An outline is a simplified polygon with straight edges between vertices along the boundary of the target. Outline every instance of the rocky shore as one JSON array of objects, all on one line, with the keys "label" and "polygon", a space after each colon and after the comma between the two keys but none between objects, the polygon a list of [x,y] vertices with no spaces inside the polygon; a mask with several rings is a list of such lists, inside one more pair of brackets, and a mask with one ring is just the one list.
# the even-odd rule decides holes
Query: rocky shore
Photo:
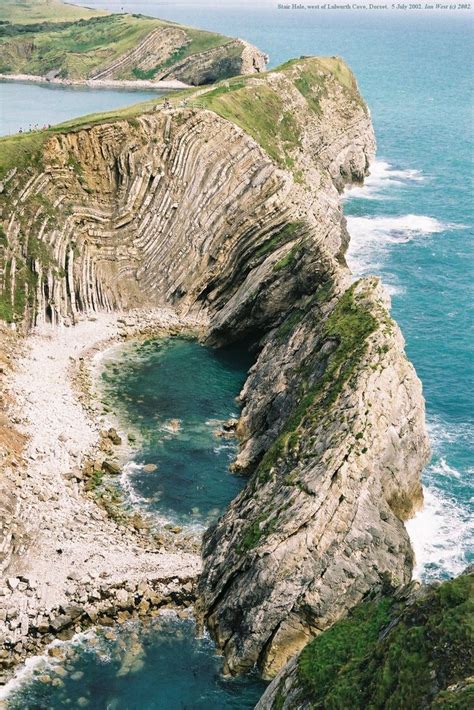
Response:
[{"label": "rocky shore", "polygon": [[21,554],[10,562],[8,576],[0,587],[2,602],[0,614],[0,680],[7,680],[13,668],[27,656],[36,653],[56,637],[64,639],[94,623],[111,624],[147,614],[149,610],[172,604],[189,605],[193,599],[194,581],[200,570],[197,542],[192,535],[176,537],[170,529],[157,536],[139,516],[122,516],[119,523],[112,519],[105,500],[98,506],[90,480],[90,461],[94,462],[93,470],[115,471],[118,467],[121,438],[99,414],[100,406],[91,393],[91,367],[95,356],[110,345],[131,337],[188,332],[199,333],[205,323],[199,318],[180,318],[168,308],[144,313],[104,314],[80,322],[74,328],[38,329],[23,344],[24,356],[20,359],[8,388],[13,401],[11,414],[27,442],[23,458],[11,456],[4,474],[14,484],[19,502],[15,523],[22,526],[25,543]]},{"label": "rocky shore", "polygon": [[87,79],[81,80],[54,78],[49,79],[44,76],[25,74],[4,74],[0,73],[0,81],[25,82],[67,87],[84,87],[98,89],[151,90],[163,92],[173,90],[181,90],[189,87],[186,83],[174,79],[154,81],[150,80],[124,80],[102,79]]}]

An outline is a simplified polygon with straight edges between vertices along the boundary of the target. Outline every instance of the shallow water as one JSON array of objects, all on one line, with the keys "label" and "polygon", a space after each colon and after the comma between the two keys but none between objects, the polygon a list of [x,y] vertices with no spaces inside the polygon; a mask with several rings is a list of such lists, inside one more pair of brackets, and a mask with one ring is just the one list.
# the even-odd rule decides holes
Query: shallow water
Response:
[{"label": "shallow water", "polygon": [[163,91],[96,89],[85,87],[65,86],[24,82],[0,81],[0,135],[7,135],[36,128],[57,124],[79,116],[116,109],[164,95]]},{"label": "shallow water", "polygon": [[[417,575],[425,579],[444,577],[458,573],[472,558],[472,488],[473,421],[472,322],[469,309],[472,302],[472,116],[472,31],[465,19],[455,15],[368,13],[278,12],[273,2],[243,4],[173,2],[167,5],[152,0],[140,2],[85,0],[85,4],[144,12],[245,37],[269,52],[273,66],[291,57],[306,54],[342,55],[351,64],[372,113],[378,141],[378,159],[366,188],[353,190],[346,202],[352,241],[349,258],[356,273],[379,273],[392,292],[394,317],[399,321],[407,341],[407,350],[423,382],[434,458],[424,473],[426,509],[409,525],[417,557]],[[222,682],[211,650],[198,670],[208,688],[197,687],[180,640],[165,647],[158,638],[157,645],[167,649],[161,661],[146,662],[142,670],[119,681],[114,667],[89,654],[83,661],[87,673],[79,690],[92,698],[118,698],[118,705],[108,707],[172,710],[185,707],[198,708],[202,692],[222,692]],[[235,695],[202,707],[248,708],[245,687],[235,686]],[[79,697],[71,679],[66,679],[64,703],[44,707],[66,707]],[[206,508],[206,494],[193,491],[204,520],[221,501]],[[236,411],[232,399],[241,385],[229,394],[229,407],[222,407],[223,419]],[[167,483],[164,498],[168,511],[172,509],[173,491]],[[174,512],[179,519],[194,519],[190,507]],[[172,696],[167,681],[157,675],[162,666],[173,680]],[[227,484],[226,474],[229,452],[222,459],[222,485]],[[195,645],[192,628],[188,628],[185,644]],[[213,448],[214,438],[210,427],[207,448]],[[201,441],[201,434],[189,431],[189,438]],[[152,455],[145,443],[143,461]],[[23,704],[21,710],[44,706]],[[143,505],[152,506],[156,503],[146,499]],[[108,706],[90,704],[99,710]]]},{"label": "shallow water", "polygon": [[[17,689],[9,697],[9,710],[57,710],[68,707],[96,710],[244,710],[253,708],[266,685],[253,676],[240,679],[226,679],[221,675],[222,659],[216,656],[212,642],[207,638],[197,638],[193,620],[180,620],[172,613],[157,618],[146,625],[128,624],[113,631],[113,639],[106,638],[103,631],[93,634],[86,634],[80,641],[64,646],[68,651],[68,657],[63,661],[42,660]],[[46,676],[50,678],[56,685],[44,681]]]},{"label": "shallow water", "polygon": [[125,429],[132,427],[138,431],[140,444],[127,467],[123,482],[133,503],[177,523],[208,525],[214,521],[245,484],[244,478],[229,471],[229,465],[236,454],[237,439],[216,436],[226,419],[238,416],[239,410],[236,400],[252,361],[246,349],[217,350],[203,346],[196,341],[179,338],[170,338],[130,344],[113,353],[106,363],[102,376],[106,403],[117,412]]}]

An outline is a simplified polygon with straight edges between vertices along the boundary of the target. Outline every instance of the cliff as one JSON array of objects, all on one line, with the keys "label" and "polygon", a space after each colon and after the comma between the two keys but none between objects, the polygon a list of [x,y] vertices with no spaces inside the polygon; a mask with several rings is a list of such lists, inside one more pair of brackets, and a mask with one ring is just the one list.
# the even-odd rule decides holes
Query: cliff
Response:
[{"label": "cliff", "polygon": [[[175,79],[191,85],[205,84],[236,75],[264,71],[267,59],[261,52],[244,41],[140,15],[99,14],[78,19],[70,19],[66,11],[63,21],[49,19],[42,22],[27,22],[27,12],[22,16],[15,15],[16,24],[6,19],[0,25],[0,74],[21,74],[73,80],[152,80]],[[58,15],[61,16],[61,6],[58,2]],[[6,7],[6,18],[11,17]]]},{"label": "cliff", "polygon": [[408,586],[391,595],[386,595],[365,602],[354,609],[349,616],[318,637],[284,668],[267,689],[255,710],[296,710],[350,707],[355,710],[395,708],[466,708],[471,706],[474,696],[472,646],[470,632],[474,599],[474,576],[466,570],[464,574],[453,580],[429,587]]},{"label": "cliff", "polygon": [[349,242],[339,196],[346,183],[363,181],[376,148],[370,118],[351,72],[338,57],[294,60],[267,74],[232,79],[210,89],[177,97],[168,110],[150,104],[105,116],[90,117],[43,132],[0,141],[3,209],[1,315],[17,324],[73,323],[98,311],[162,305],[209,318],[208,342],[218,346],[245,339],[254,342],[256,360],[241,395],[243,409],[237,430],[242,443],[235,466],[249,474],[248,485],[205,538],[198,610],[225,656],[227,671],[237,674],[257,664],[264,675],[272,676],[315,635],[330,626],[374,589],[409,582],[413,556],[403,523],[422,503],[420,474],[428,456],[421,386],[405,356],[401,334],[388,314],[388,299],[376,278],[353,283],[343,256]]}]

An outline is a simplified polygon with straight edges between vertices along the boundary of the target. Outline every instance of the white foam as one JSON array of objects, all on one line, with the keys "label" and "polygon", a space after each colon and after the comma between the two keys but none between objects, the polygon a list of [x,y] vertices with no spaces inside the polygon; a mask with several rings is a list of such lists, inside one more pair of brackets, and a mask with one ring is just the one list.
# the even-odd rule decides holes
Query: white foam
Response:
[{"label": "white foam", "polygon": [[407,185],[414,182],[422,182],[425,178],[419,170],[413,169],[400,170],[395,168],[389,163],[383,160],[375,160],[370,167],[370,174],[365,180],[363,186],[348,187],[344,194],[344,199],[376,199],[374,200],[386,199],[383,194],[386,190],[393,187]]},{"label": "white foam", "polygon": [[147,499],[137,494],[132,482],[131,476],[135,472],[143,470],[143,467],[133,461],[129,461],[124,467],[120,476],[120,484],[125,493],[132,504],[142,505],[147,503]]},{"label": "white foam", "polygon": [[42,666],[46,672],[50,668],[61,664],[60,660],[54,658],[48,655],[48,650],[53,647],[70,645],[73,646],[84,642],[96,635],[96,629],[89,629],[89,630],[75,634],[70,641],[63,641],[56,639],[45,647],[43,654],[34,656],[25,660],[25,662],[10,680],[4,686],[0,686],[0,701],[6,700],[9,696],[23,685],[31,681],[35,675],[35,672]]},{"label": "white foam", "polygon": [[[442,222],[432,217],[421,215],[408,214],[400,216],[378,216],[374,217],[358,216],[347,216],[347,226],[350,236],[350,241],[347,256],[348,264],[356,277],[379,270],[386,257],[387,250],[393,246],[401,245],[421,237],[425,237],[461,226]],[[397,284],[392,285],[397,289]]]},{"label": "white foam", "polygon": [[474,540],[474,527],[472,517],[467,510],[432,486],[424,489],[425,501],[423,509],[411,520],[406,523],[406,527],[409,534],[415,555],[414,577],[422,580],[437,579],[444,575],[454,576],[462,572],[468,563],[467,554],[471,547]]}]

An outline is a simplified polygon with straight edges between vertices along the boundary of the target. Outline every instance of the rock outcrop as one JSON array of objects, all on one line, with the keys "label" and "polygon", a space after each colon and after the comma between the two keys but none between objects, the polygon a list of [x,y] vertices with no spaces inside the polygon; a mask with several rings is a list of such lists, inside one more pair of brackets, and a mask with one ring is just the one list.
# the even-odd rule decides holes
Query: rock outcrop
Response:
[{"label": "rock outcrop", "polygon": [[258,664],[265,676],[270,677],[314,636],[330,626],[373,589],[389,581],[395,586],[411,580],[412,552],[402,521],[414,513],[423,501],[419,475],[428,455],[421,387],[404,354],[401,334],[387,312],[387,299],[376,278],[358,282],[333,301],[327,291],[315,295],[298,311],[293,311],[278,329],[269,335],[241,395],[244,407],[238,429],[244,442],[236,464],[244,469],[257,467],[247,486],[214,527],[206,533],[203,552],[205,564],[201,585],[201,609],[209,627],[225,655],[228,670],[235,674]]},{"label": "rock outcrop", "polygon": [[83,314],[142,306],[171,305],[179,313],[202,313],[209,319],[208,342],[219,346],[250,338],[257,358],[241,396],[243,411],[237,428],[242,444],[235,466],[251,476],[245,489],[205,538],[198,611],[224,654],[228,672],[239,673],[257,665],[265,676],[272,676],[315,635],[334,623],[369,592],[387,583],[404,584],[411,577],[412,553],[403,522],[422,504],[420,473],[428,455],[421,387],[404,353],[401,333],[388,314],[388,299],[376,278],[353,283],[344,259],[348,238],[339,195],[346,183],[363,181],[375,149],[370,117],[349,69],[337,58],[294,60],[267,75],[233,79],[195,97],[187,95],[188,106],[138,113],[125,119],[45,133],[32,162],[16,171],[5,166],[3,224],[4,228],[2,302],[10,321],[75,323]]},{"label": "rock outcrop", "polygon": [[474,694],[473,661],[469,627],[474,601],[474,577],[471,571],[467,571],[452,581],[424,587],[412,584],[397,591],[363,603],[354,609],[348,617],[310,643],[299,656],[294,657],[269,686],[257,706],[256,710],[298,710],[346,707],[362,710],[370,706],[381,710],[387,707],[402,708],[470,708]]}]

